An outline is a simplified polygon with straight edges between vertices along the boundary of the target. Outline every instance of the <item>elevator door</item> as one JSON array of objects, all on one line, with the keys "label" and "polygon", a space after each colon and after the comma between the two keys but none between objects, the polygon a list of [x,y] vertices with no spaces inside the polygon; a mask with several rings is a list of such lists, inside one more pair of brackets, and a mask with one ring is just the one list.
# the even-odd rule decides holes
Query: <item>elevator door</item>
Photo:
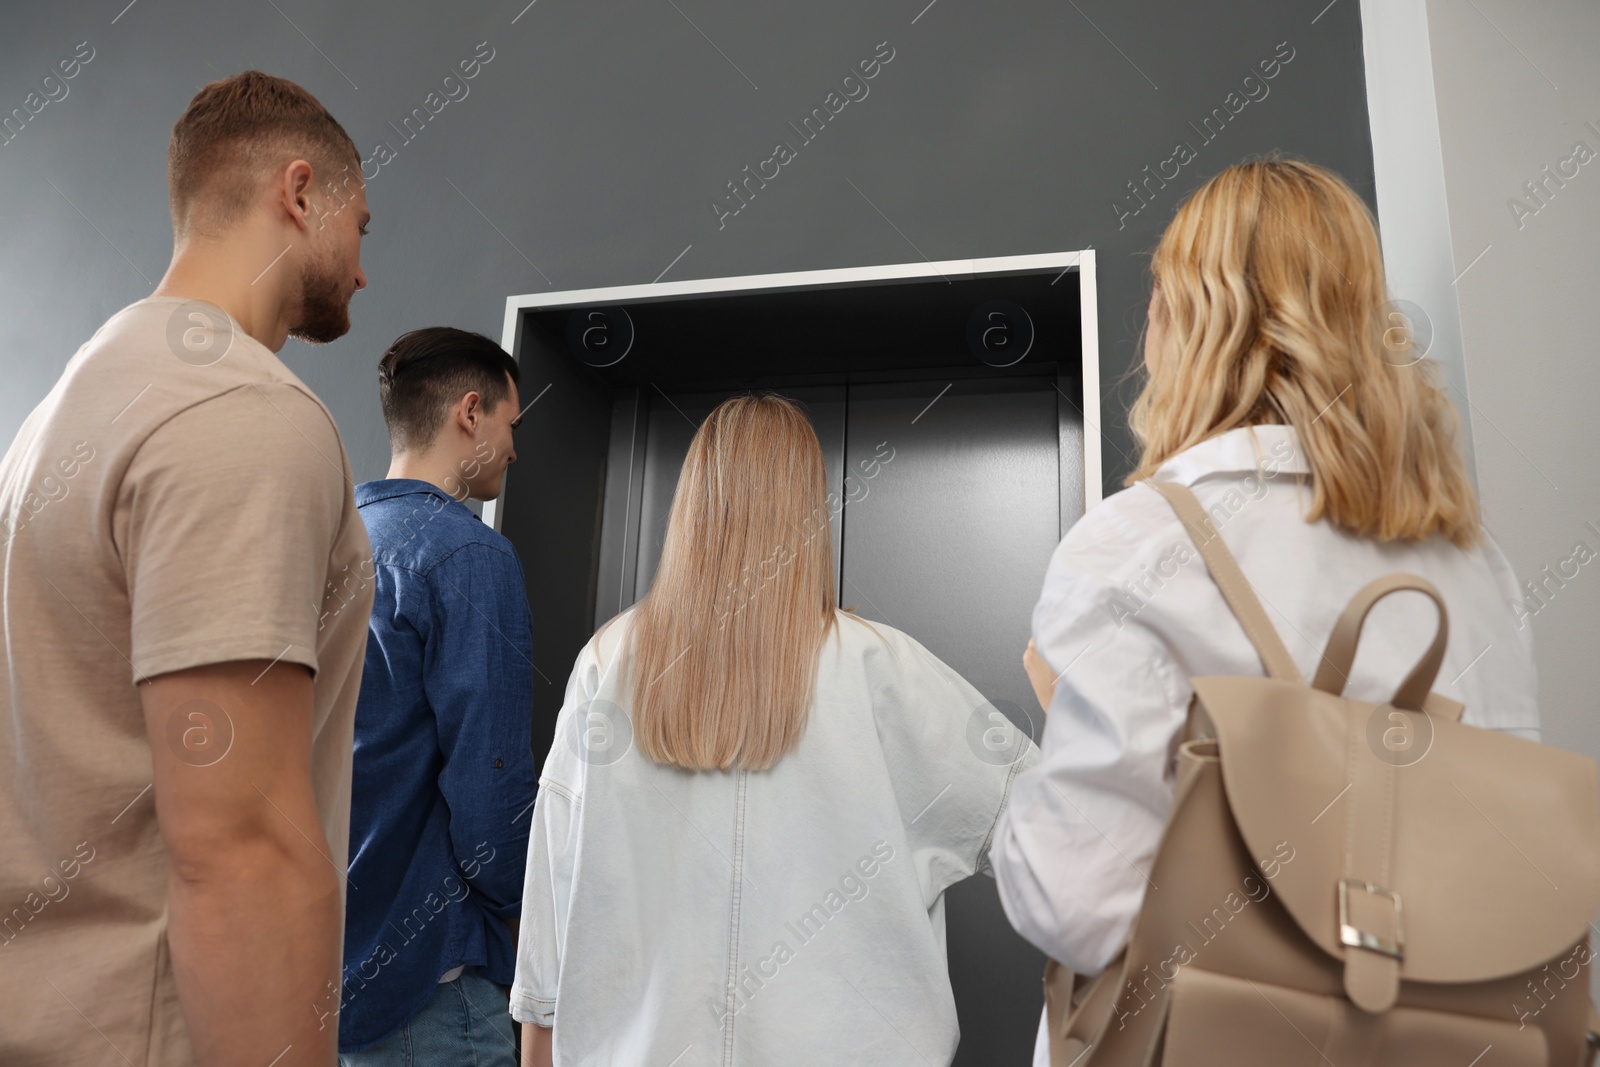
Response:
[{"label": "elevator door", "polygon": [[[903,381],[777,390],[805,403],[823,447],[830,489],[844,504],[833,525],[839,605],[907,632],[962,674],[998,709],[1039,740],[1041,718],[1020,662],[1047,562],[1062,533],[1059,399],[1054,377]],[[955,1065],[1029,1064],[1042,1000],[1040,978],[1046,958],[1010,929],[991,878],[977,877],[955,885],[946,894],[947,953],[962,1035]],[[645,594],[658,562],[670,503],[693,430],[726,393],[654,393],[649,401],[634,597]]]}]

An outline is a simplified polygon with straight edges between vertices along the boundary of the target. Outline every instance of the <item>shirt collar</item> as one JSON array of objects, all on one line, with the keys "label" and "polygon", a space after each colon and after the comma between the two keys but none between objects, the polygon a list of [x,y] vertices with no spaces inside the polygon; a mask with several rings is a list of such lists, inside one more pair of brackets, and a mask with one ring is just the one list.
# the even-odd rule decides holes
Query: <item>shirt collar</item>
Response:
[{"label": "shirt collar", "polygon": [[358,508],[374,502],[405,495],[430,494],[456,505],[474,518],[479,518],[470,509],[434,484],[418,479],[395,478],[368,481],[358,484],[353,492]]},{"label": "shirt collar", "polygon": [[1310,475],[1310,467],[1293,426],[1277,424],[1260,424],[1230,430],[1207,439],[1168,458],[1155,473],[1154,480],[1190,485],[1209,475],[1259,472],[1267,476],[1283,474]]}]

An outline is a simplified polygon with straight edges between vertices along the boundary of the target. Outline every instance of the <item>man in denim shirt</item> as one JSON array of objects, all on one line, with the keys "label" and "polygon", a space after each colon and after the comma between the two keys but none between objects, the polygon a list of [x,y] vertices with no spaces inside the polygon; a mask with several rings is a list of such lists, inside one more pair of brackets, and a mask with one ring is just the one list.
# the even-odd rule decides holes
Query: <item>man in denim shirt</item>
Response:
[{"label": "man in denim shirt", "polygon": [[394,457],[387,478],[358,485],[354,494],[371,541],[373,562],[349,580],[376,584],[365,666],[355,718],[349,875],[339,1046],[343,1067],[422,1067],[438,1064],[516,1065],[516,1051],[506,991],[514,976],[516,934],[536,779],[531,750],[531,637],[522,568],[508,539],[486,526],[461,501],[497,497],[506,467],[515,457],[511,432],[520,420],[516,364],[497,344],[477,334],[437,326],[401,336],[380,361],[380,393]]}]

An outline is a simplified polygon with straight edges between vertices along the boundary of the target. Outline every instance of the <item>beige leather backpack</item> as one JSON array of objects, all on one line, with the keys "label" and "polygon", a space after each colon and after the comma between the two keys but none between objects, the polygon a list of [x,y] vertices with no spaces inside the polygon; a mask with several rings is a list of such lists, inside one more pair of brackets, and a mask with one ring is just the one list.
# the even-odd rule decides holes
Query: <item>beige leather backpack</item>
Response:
[{"label": "beige leather backpack", "polygon": [[[1458,722],[1462,707],[1429,691],[1447,648],[1447,617],[1436,588],[1420,577],[1395,573],[1358,591],[1335,626],[1316,677],[1308,688],[1243,575],[1188,488],[1151,483],[1175,508],[1221,591],[1261,656],[1267,677],[1198,677],[1177,761],[1174,804],[1155,857],[1142,907],[1123,953],[1096,981],[1084,982],[1053,962],[1045,973],[1052,1067],[1292,1067],[1575,1067],[1592,1061],[1589,924],[1600,904],[1600,799],[1594,762],[1577,754]],[[1341,696],[1365,615],[1378,600],[1400,589],[1425,593],[1440,609],[1434,642],[1386,705]]]}]

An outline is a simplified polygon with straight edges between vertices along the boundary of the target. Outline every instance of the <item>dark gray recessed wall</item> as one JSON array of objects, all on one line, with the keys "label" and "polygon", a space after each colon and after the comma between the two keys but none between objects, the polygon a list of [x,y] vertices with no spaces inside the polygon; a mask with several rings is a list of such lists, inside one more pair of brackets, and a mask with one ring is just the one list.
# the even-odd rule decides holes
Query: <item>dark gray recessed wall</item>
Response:
[{"label": "dark gray recessed wall", "polygon": [[[172,122],[202,83],[252,66],[298,80],[330,106],[368,157],[385,141],[394,157],[367,165],[374,230],[364,249],[370,289],[355,299],[351,335],[319,350],[291,341],[283,357],[333,409],[360,480],[384,475],[388,451],[375,391],[374,361],[393,336],[421,325],[447,323],[499,336],[507,294],[650,281],[715,276],[1093,248],[1098,251],[1108,493],[1130,465],[1123,422],[1146,293],[1145,258],[1178,199],[1216,169],[1276,148],[1338,169],[1371,201],[1373,185],[1357,3],[1295,0],[977,3],[971,0],[791,4],[674,0],[469,3],[314,3],[309,0],[110,0],[89,5],[8,5],[0,17],[0,115],[22,107],[45,74],[87,40],[95,57],[0,150],[0,360],[0,435],[8,441],[76,349],[111,312],[151,290],[170,256],[163,155]],[[493,58],[407,143],[396,129],[482,41]],[[795,154],[737,215],[717,218],[729,182],[760,169],[782,140]],[[809,143],[794,131],[813,110],[839,106],[855,94]],[[1128,182],[1149,180],[1150,205],[1119,220],[1118,202],[1133,208]],[[1156,177],[1181,141],[1195,153],[1163,187]],[[842,82],[860,63],[893,52],[869,82]],[[1262,63],[1293,52],[1271,80],[1245,81]],[[1214,108],[1228,120],[1209,142],[1200,131]]]}]

